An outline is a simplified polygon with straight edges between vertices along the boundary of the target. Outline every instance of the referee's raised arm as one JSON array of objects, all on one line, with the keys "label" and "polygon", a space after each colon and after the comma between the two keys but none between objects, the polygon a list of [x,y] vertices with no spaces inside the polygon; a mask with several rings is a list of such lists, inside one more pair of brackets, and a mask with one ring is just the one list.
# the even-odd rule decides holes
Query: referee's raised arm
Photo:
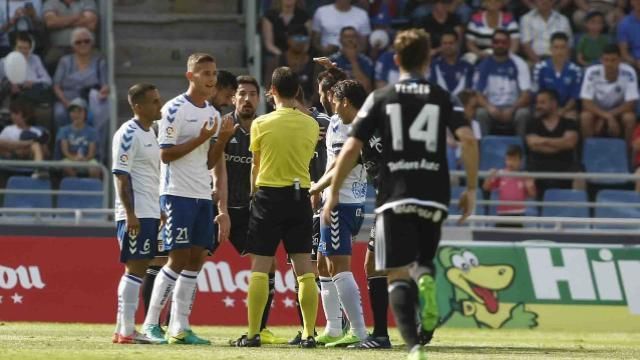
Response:
[{"label": "referee's raised arm", "polygon": [[245,249],[252,257],[252,272],[249,283],[248,296],[248,332],[235,342],[235,346],[252,347],[262,345],[259,334],[262,315],[268,296],[268,275],[278,246],[281,240],[292,261],[299,285],[299,297],[304,323],[301,347],[315,347],[314,332],[318,302],[317,289],[311,260],[313,215],[309,196],[310,180],[309,165],[314,153],[319,134],[319,125],[314,119],[299,110],[295,98],[299,84],[297,75],[288,67],[280,67],[273,72],[271,92],[274,98],[276,110],[253,121],[250,135],[251,141],[249,149],[253,153],[251,186],[253,196],[247,241]]}]

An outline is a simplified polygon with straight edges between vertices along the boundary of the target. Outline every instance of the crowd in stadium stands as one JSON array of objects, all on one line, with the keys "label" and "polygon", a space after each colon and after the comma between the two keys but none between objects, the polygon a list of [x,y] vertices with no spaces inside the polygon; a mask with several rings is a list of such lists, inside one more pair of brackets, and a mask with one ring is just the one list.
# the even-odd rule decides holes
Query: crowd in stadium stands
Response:
[{"label": "crowd in stadium stands", "polygon": [[[9,110],[9,117],[1,119],[0,128],[5,127],[0,134],[0,159],[85,161],[95,163],[104,159],[107,149],[109,115],[107,99],[109,91],[106,61],[96,46],[96,33],[99,17],[96,0],[0,0],[0,77],[0,108]],[[52,175],[102,177],[98,169],[67,168],[61,171],[42,169],[21,169],[13,167],[2,169],[2,181],[11,175],[30,175],[35,178],[46,178]],[[27,61],[26,81],[20,84],[13,84],[5,71],[5,56],[15,50],[24,55]]]},{"label": "crowd in stadium stands", "polygon": [[[584,140],[593,137],[621,138],[627,143],[627,157],[633,159],[629,165],[640,173],[640,127],[637,120],[640,113],[637,72],[640,66],[640,0],[466,0],[306,0],[263,0],[261,30],[265,60],[264,73],[267,86],[273,68],[278,65],[290,65],[307,80],[306,99],[317,104],[317,89],[313,80],[321,68],[312,61],[314,57],[327,56],[350,76],[372,90],[397,81],[399,74],[393,59],[393,37],[398,30],[413,27],[423,28],[430,33],[432,62],[428,78],[458,96],[464,105],[468,120],[473,123],[478,137],[492,135],[515,136],[522,139],[523,167],[529,171],[556,172],[579,172],[584,170],[581,159]],[[556,187],[566,188],[585,186],[583,181],[536,180],[539,199],[546,188]],[[452,139],[449,146],[456,147]]]}]

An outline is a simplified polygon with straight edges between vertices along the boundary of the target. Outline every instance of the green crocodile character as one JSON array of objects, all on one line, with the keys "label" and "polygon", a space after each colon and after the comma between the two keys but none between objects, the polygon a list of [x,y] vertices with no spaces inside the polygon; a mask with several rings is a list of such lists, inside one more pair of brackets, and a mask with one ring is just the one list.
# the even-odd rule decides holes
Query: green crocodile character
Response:
[{"label": "green crocodile character", "polygon": [[500,302],[499,291],[508,289],[515,277],[515,269],[510,265],[484,265],[480,263],[476,255],[469,250],[451,247],[444,247],[439,250],[438,257],[444,271],[444,276],[453,288],[453,294],[449,300],[450,311],[442,311],[441,323],[459,327],[498,328],[533,328],[537,326],[537,314],[526,309],[524,303],[509,304]]}]

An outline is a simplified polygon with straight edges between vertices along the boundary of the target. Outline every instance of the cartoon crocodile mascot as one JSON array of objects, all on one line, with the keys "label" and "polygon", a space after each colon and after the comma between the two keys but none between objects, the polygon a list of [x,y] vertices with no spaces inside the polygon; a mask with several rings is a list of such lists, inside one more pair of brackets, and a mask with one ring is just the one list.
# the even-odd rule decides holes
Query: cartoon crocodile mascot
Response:
[{"label": "cartoon crocodile mascot", "polygon": [[537,314],[525,309],[525,305],[521,303],[513,304],[501,303],[499,297],[499,291],[507,289],[512,284],[515,275],[513,266],[507,265],[482,265],[474,253],[466,249],[444,247],[440,249],[438,257],[443,269],[443,274],[446,279],[453,287],[453,294],[449,300],[450,309],[447,314],[441,305],[442,323],[460,327],[499,328],[533,328],[537,326]]}]

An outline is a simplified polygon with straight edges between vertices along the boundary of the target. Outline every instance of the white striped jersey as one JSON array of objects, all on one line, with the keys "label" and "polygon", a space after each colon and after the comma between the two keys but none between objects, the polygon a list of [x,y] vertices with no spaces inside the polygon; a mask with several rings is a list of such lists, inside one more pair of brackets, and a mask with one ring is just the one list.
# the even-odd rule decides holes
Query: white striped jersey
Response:
[{"label": "white striped jersey", "polygon": [[[124,123],[115,133],[112,142],[112,174],[127,174],[132,188],[134,209],[137,218],[160,218],[159,190],[160,174],[160,158],[158,142],[152,129],[144,130],[135,118]],[[126,220],[126,209],[121,203],[117,184],[114,180],[115,188],[115,221]]]},{"label": "white striped jersey", "polygon": [[[210,172],[207,166],[208,153],[210,145],[210,141],[206,141],[192,151],[181,158],[167,164],[161,163],[161,171],[160,194],[202,199],[211,199],[212,183]],[[206,101],[203,108],[194,105],[185,93],[167,102],[162,109],[162,118],[159,124],[159,142],[161,149],[185,143],[198,136],[205,122],[209,122],[209,126],[216,120],[218,128],[213,138],[217,138],[221,123],[219,112]]]}]

